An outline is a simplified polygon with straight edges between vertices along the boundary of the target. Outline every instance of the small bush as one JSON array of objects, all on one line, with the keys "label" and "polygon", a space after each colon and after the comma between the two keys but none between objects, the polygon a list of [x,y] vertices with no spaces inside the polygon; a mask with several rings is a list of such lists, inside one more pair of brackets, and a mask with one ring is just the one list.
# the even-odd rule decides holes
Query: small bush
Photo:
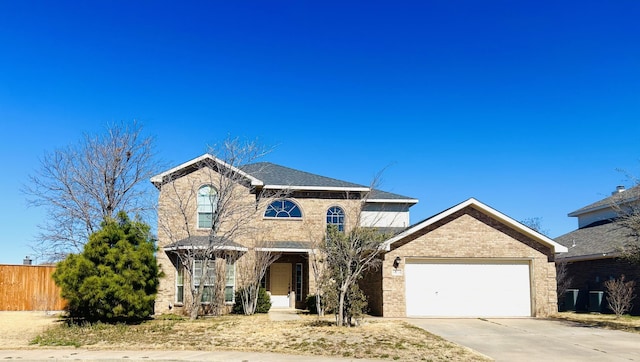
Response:
[{"label": "small bush", "polygon": [[310,314],[318,314],[317,306],[316,301],[316,295],[310,294],[312,295],[308,295],[306,299],[306,307]]},{"label": "small bush", "polygon": [[268,313],[272,305],[269,294],[268,294],[264,288],[260,288],[259,290],[257,304],[256,313]]},{"label": "small bush", "polygon": [[[268,313],[271,307],[271,302],[270,297],[265,288],[259,288],[257,301],[256,306],[256,313]],[[244,314],[244,308],[241,297],[240,291],[238,290],[235,295],[235,302],[231,312],[234,314]]]},{"label": "small bush", "polygon": [[604,284],[608,294],[607,297],[609,308],[616,314],[616,318],[620,318],[621,316],[632,308],[632,301],[636,296],[634,293],[635,281],[625,281],[625,276],[623,275],[618,279],[607,280]]}]

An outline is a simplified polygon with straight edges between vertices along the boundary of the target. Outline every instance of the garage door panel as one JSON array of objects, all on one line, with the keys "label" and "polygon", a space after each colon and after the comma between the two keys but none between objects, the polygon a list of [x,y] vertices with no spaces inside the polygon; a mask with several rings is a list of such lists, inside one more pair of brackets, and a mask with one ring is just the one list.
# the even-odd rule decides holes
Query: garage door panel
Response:
[{"label": "garage door panel", "polygon": [[530,280],[528,263],[431,263],[427,262],[415,263],[408,262],[405,266],[406,300],[407,316],[435,316],[468,317],[485,316],[489,317],[504,316],[531,316]]}]

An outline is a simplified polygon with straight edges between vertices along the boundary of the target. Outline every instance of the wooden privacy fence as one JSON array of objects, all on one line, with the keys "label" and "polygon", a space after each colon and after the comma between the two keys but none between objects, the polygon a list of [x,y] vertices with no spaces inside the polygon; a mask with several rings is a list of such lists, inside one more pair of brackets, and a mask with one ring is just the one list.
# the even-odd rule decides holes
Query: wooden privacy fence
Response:
[{"label": "wooden privacy fence", "polygon": [[9,311],[43,311],[62,310],[65,306],[64,300],[60,296],[60,289],[53,281],[52,275],[55,270],[55,266],[8,265],[0,265],[0,310]]}]

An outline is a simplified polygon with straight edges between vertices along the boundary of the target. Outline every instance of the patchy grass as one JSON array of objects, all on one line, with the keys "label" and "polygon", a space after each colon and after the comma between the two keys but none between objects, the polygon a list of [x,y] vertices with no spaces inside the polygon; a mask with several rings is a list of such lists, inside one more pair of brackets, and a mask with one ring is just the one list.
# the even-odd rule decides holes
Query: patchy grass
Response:
[{"label": "patchy grass", "polygon": [[640,333],[640,316],[633,316],[625,315],[618,318],[613,314],[585,313],[565,312],[561,312],[554,315],[553,318],[581,323],[591,326],[603,328],[621,330],[631,332]]},{"label": "patchy grass", "polygon": [[163,317],[136,325],[121,325],[98,324],[79,326],[55,325],[31,340],[33,344],[44,346],[72,346],[97,349],[212,350],[264,351],[304,355],[316,355],[406,361],[484,361],[486,358],[468,349],[452,343],[402,321],[382,319],[368,320],[359,327],[351,328],[337,328],[327,321],[319,321],[315,316],[303,316],[299,321],[271,321],[267,315],[242,316],[230,315],[193,321]]}]

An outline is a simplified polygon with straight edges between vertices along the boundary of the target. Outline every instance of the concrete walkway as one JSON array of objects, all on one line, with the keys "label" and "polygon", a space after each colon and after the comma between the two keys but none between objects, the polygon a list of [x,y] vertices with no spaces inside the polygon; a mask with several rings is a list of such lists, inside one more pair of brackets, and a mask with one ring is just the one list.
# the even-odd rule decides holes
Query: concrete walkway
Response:
[{"label": "concrete walkway", "polygon": [[39,349],[31,350],[0,350],[0,360],[39,361],[95,361],[106,362],[125,361],[129,362],[178,361],[201,361],[224,362],[295,362],[299,361],[324,362],[379,362],[379,360],[350,359],[321,356],[305,356],[274,353],[243,352],[231,351],[121,351],[70,349],[43,350]]},{"label": "concrete walkway", "polygon": [[530,318],[512,319],[428,319],[407,318],[407,322],[440,336],[448,340],[467,347],[493,358],[497,361],[640,361],[640,334],[592,327],[571,322]]},{"label": "concrete walkway", "polygon": [[300,320],[301,318],[297,313],[296,309],[278,308],[270,309],[268,313],[269,317],[272,321],[287,321]]}]

